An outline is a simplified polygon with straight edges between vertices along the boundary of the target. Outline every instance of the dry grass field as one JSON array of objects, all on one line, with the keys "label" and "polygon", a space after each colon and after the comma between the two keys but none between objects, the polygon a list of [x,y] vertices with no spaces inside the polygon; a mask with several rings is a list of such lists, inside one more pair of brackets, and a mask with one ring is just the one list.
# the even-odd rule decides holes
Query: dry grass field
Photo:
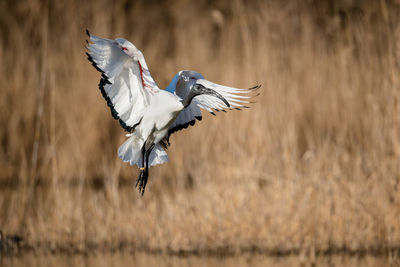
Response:
[{"label": "dry grass field", "polygon": [[[342,0],[334,1],[256,1],[150,1],[73,1],[5,0],[0,2],[0,228],[4,233],[21,235],[29,248],[58,250],[117,249],[123,246],[150,251],[251,251],[312,253],[342,250],[353,251],[386,251],[400,247],[400,1],[373,1]],[[153,77],[163,89],[180,69],[194,69],[216,83],[245,88],[261,84],[261,94],[251,109],[220,114],[215,117],[207,115],[195,126],[175,134],[168,150],[170,163],[151,168],[149,183],[143,198],[133,187],[138,174],[137,168],[121,163],[116,151],[125,138],[123,130],[112,116],[97,87],[100,76],[87,60],[85,54],[86,27],[95,35],[108,38],[124,37],[135,44],[144,54]]]}]

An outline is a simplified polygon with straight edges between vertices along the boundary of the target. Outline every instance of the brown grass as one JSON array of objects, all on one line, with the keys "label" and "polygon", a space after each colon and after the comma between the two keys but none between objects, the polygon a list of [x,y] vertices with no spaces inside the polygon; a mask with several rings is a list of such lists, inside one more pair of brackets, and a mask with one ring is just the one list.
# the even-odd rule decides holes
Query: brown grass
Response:
[{"label": "brown grass", "polygon": [[[117,247],[126,243],[141,249],[168,250],[211,250],[219,248],[239,249],[322,251],[331,249],[368,250],[400,247],[400,65],[400,5],[394,1],[216,1],[190,1],[176,0],[159,4],[140,1],[134,3],[122,1],[109,2],[24,0],[20,1],[0,1],[0,74],[2,96],[0,100],[0,227],[4,232],[21,234],[32,247],[59,248]],[[171,138],[172,145],[168,150],[170,163],[152,168],[146,195],[142,199],[133,187],[138,170],[120,162],[115,151],[125,138],[123,131],[113,119],[97,87],[99,75],[86,59],[84,45],[86,27],[94,34],[109,38],[123,37],[133,42],[144,54],[154,78],[163,89],[180,69],[196,69],[211,81],[237,87],[248,87],[262,83],[262,94],[250,110],[207,116],[203,121]]]}]

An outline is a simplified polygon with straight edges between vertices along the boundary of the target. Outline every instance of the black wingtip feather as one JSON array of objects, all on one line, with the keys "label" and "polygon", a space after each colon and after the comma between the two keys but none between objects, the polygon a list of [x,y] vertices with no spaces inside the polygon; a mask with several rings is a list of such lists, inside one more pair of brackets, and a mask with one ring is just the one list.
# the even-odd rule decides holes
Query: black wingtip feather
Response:
[{"label": "black wingtip feather", "polygon": [[101,76],[103,79],[105,84],[112,84],[109,80],[108,76],[104,73],[103,72]]},{"label": "black wingtip feather", "polygon": [[90,34],[88,29],[86,29],[86,33],[90,38]]},{"label": "black wingtip feather", "polygon": [[170,129],[169,128],[168,135],[168,139],[166,140],[169,140],[169,136],[175,132],[180,131],[180,130],[188,128],[189,125],[193,126],[194,125],[195,125],[196,120],[200,121],[202,120],[202,116],[195,116],[195,119],[188,122],[182,125],[177,126]]},{"label": "black wingtip feather", "polygon": [[180,130],[188,128],[189,125],[193,126],[195,124],[195,120],[192,120],[182,125],[179,125],[172,128],[168,130],[168,139],[169,137],[169,136],[175,132],[180,131]]},{"label": "black wingtip feather", "polygon": [[92,64],[95,68],[95,69],[103,74],[104,72],[104,71],[100,69],[94,61],[92,56],[87,52],[86,53],[86,54],[88,58],[88,59]]},{"label": "black wingtip feather", "polygon": [[257,85],[248,89],[249,90],[256,90],[262,87],[260,86],[262,85]]},{"label": "black wingtip feather", "polygon": [[209,112],[213,115],[215,116],[217,115],[213,112]]},{"label": "black wingtip feather", "polygon": [[119,118],[118,114],[119,113],[114,110],[116,109],[112,109],[111,112],[112,115],[114,119],[118,119]]}]

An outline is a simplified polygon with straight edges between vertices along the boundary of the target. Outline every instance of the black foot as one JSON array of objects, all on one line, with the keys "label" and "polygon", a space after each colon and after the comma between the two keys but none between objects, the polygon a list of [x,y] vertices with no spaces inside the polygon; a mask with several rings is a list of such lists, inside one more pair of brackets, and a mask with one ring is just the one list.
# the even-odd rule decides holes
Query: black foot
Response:
[{"label": "black foot", "polygon": [[144,170],[141,170],[138,178],[137,178],[135,187],[138,187],[138,189],[142,196],[143,196],[147,182],[148,178],[148,171]]}]

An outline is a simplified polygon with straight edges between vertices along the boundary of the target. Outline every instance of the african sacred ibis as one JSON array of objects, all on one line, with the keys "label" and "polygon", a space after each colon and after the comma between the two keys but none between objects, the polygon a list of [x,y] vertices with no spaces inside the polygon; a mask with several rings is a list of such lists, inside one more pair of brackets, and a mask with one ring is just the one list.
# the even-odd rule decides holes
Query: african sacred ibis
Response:
[{"label": "african sacred ibis", "polygon": [[234,109],[247,108],[246,104],[250,103],[250,98],[257,96],[251,93],[255,92],[260,86],[247,89],[240,89],[223,86],[208,81],[199,73],[188,70],[180,71],[165,90],[160,89],[151,76],[142,53],[130,42],[121,38],[113,40],[96,37],[87,32],[91,42],[86,41],[88,50],[87,55],[93,66],[102,73],[99,85],[102,94],[111,110],[112,116],[119,121],[121,125],[128,133],[128,139],[119,147],[118,154],[123,161],[138,165],[140,174],[136,181],[139,191],[143,195],[147,182],[150,166],[167,162],[168,157],[164,149],[169,145],[169,136],[173,133],[194,124],[196,120],[202,120],[201,108],[215,115],[213,111],[225,111],[224,109]]}]

